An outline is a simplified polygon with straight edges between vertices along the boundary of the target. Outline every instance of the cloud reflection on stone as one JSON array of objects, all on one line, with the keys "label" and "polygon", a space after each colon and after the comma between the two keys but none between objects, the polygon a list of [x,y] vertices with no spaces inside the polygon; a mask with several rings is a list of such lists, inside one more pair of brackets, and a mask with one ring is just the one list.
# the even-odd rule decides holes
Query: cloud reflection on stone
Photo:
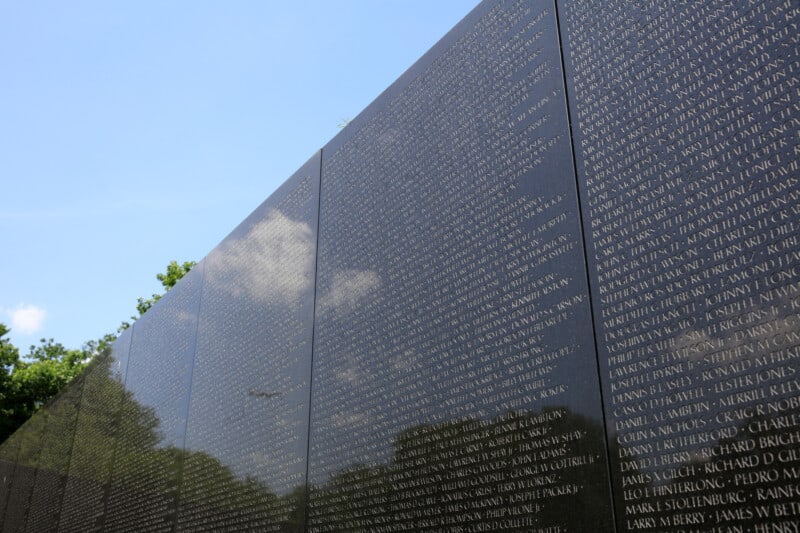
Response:
[{"label": "cloud reflection on stone", "polygon": [[208,256],[209,276],[215,278],[211,281],[235,297],[248,296],[262,303],[290,305],[300,300],[313,284],[314,255],[316,246],[314,231],[307,223],[293,220],[277,209],[270,209],[263,218],[258,222],[241,238],[227,240],[221,244],[216,253]]},{"label": "cloud reflection on stone", "polygon": [[323,312],[334,312],[346,314],[356,309],[365,297],[370,295],[381,286],[381,278],[376,272],[369,270],[362,270],[349,269],[336,272],[333,276],[329,289],[319,298],[319,309]]}]

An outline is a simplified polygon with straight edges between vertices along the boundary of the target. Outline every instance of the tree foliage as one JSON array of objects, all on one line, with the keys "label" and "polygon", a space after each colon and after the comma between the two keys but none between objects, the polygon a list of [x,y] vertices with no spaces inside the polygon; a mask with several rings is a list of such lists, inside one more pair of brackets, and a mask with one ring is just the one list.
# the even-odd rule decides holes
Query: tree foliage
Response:
[{"label": "tree foliage", "polygon": [[[256,530],[295,533],[303,531],[305,485],[298,486],[288,494],[277,494],[262,480],[245,475],[238,475],[219,458],[202,451],[184,449],[164,441],[162,423],[153,407],[139,401],[134,392],[126,389],[112,351],[106,351],[94,359],[86,370],[49,404],[47,409],[35,415],[0,448],[0,460],[4,452],[13,451],[7,460],[32,469],[46,470],[51,479],[58,478],[64,487],[72,480],[79,480],[83,498],[71,501],[70,515],[90,516],[96,509],[97,502],[90,495],[107,493],[109,507],[116,509],[113,517],[107,515],[106,527],[112,529],[135,514],[137,520],[142,518],[142,510],[174,505],[175,494],[168,489],[176,484],[181,476],[181,508],[188,529],[213,524],[248,524]],[[55,528],[49,524],[39,524],[39,530],[48,531]]]},{"label": "tree foliage", "polygon": [[[4,439],[14,431],[79,373],[93,357],[113,340],[113,336],[107,335],[99,340],[86,343],[79,349],[69,349],[51,339],[41,339],[39,344],[30,346],[28,354],[19,358],[19,350],[6,339],[0,338],[0,354],[3,366],[0,379],[0,439]],[[10,330],[4,324],[0,324],[0,337],[7,335]]]},{"label": "tree foliage", "polygon": [[[4,440],[27,420],[43,405],[84,369],[95,356],[104,352],[117,337],[113,334],[107,334],[98,339],[86,342],[79,348],[70,349],[52,339],[41,339],[38,345],[32,345],[24,356],[20,356],[20,351],[6,337],[11,330],[4,324],[0,323],[0,441]],[[196,263],[190,260],[181,264],[173,260],[168,264],[165,272],[157,274],[156,278],[161,282],[165,292],[171,289]],[[136,306],[140,317],[161,298],[162,294],[153,294],[150,299],[139,298]],[[118,331],[125,329],[131,325],[124,321]]]},{"label": "tree foliage", "polygon": [[[173,259],[167,266],[165,272],[156,275],[157,280],[160,281],[164,289],[164,293],[168,291],[184,276],[196,265],[196,261],[187,261],[180,264]],[[149,310],[164,294],[155,293],[149,298],[138,297],[136,308],[140,317]],[[123,322],[118,331],[125,330],[132,324],[128,322]],[[138,317],[132,315],[131,320],[135,321]]]},{"label": "tree foliage", "polygon": [[11,433],[16,425],[12,422],[13,410],[11,407],[14,401],[11,383],[12,380],[11,375],[14,367],[19,360],[19,353],[17,348],[5,337],[10,331],[4,324],[0,323],[0,439],[4,440],[7,435]]}]

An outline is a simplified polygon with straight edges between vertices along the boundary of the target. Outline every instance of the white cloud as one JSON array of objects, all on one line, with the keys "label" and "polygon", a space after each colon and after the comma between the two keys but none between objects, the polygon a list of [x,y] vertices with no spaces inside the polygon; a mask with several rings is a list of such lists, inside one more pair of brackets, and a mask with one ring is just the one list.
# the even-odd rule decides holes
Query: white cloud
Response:
[{"label": "white cloud", "polygon": [[30,335],[38,332],[42,329],[46,314],[45,310],[34,305],[19,304],[16,308],[4,311],[10,317],[11,327],[12,331],[27,335]]},{"label": "white cloud", "polygon": [[356,308],[361,302],[365,298],[381,286],[381,278],[373,271],[364,271],[351,269],[336,272],[333,276],[330,288],[320,299],[320,310],[325,311],[333,310],[339,312],[349,312]]}]

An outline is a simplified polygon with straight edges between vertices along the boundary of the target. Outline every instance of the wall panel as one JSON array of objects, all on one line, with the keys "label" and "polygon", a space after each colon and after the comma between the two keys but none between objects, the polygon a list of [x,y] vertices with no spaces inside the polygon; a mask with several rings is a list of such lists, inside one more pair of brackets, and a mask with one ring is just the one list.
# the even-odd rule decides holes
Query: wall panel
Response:
[{"label": "wall panel", "polygon": [[[32,510],[30,504],[36,478],[38,465],[49,414],[47,410],[36,412],[17,432],[19,436],[19,445],[17,457],[11,482],[13,489],[9,495],[6,505],[3,532],[23,532],[29,515],[39,510]],[[80,378],[75,378],[79,380],[71,385],[80,389]]]},{"label": "wall panel", "polygon": [[59,504],[60,516],[57,522],[60,531],[80,531],[84,532],[103,530],[112,462],[116,449],[121,403],[125,395],[124,386],[132,333],[132,328],[124,331],[107,351],[97,357],[85,374],[83,391],[80,401],[80,411],[75,422],[73,443],[69,455],[69,474],[63,492],[63,503]]},{"label": "wall panel", "polygon": [[8,499],[10,494],[13,489],[12,485],[13,475],[19,449],[19,441],[22,433],[19,430],[6,439],[0,446],[0,526],[4,522]]},{"label": "wall panel", "polygon": [[560,2],[580,185],[598,336],[620,530],[681,531],[689,527],[700,530],[778,531],[800,520],[796,491],[800,426],[797,377],[800,372],[800,259],[797,237],[800,226],[799,122],[800,6],[790,2],[710,2],[695,4],[608,2],[600,5]]},{"label": "wall panel", "polygon": [[159,301],[158,305],[134,323],[125,383],[126,393],[121,404],[119,434],[112,469],[111,483],[104,526],[106,531],[170,531],[174,528],[183,455],[193,361],[201,296],[203,265],[202,261]]},{"label": "wall panel", "polygon": [[178,529],[182,531],[281,531],[302,526],[305,485],[317,221],[320,154],[316,155],[206,257],[203,298],[194,368]]},{"label": "wall panel", "polygon": [[485,0],[299,170],[61,394],[0,447],[0,521],[3,531],[498,531],[795,531],[800,517],[800,381],[800,7],[794,2],[594,2]]},{"label": "wall panel", "polygon": [[[485,2],[323,150],[309,477],[309,529],[313,531],[473,528],[556,528],[569,529],[608,528],[612,521],[596,363],[554,6],[545,2]],[[587,512],[565,514],[562,509],[575,506]]]},{"label": "wall panel", "polygon": [[72,382],[44,409],[47,414],[46,426],[37,465],[34,487],[30,502],[30,509],[25,530],[30,532],[41,531],[55,531],[59,523],[62,500],[67,482],[78,415],[87,377],[85,376]]}]

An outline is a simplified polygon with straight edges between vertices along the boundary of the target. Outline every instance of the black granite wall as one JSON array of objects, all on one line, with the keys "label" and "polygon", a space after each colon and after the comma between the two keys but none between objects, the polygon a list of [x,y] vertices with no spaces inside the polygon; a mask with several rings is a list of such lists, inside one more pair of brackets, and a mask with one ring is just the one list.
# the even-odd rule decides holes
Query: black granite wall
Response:
[{"label": "black granite wall", "polygon": [[800,522],[798,485],[800,437],[800,249],[797,238],[800,227],[800,33],[800,6],[794,1],[625,4],[612,0],[602,10],[588,9],[586,4],[565,2],[561,10],[566,68],[585,235],[608,439],[616,451],[609,456],[618,522],[622,530],[680,530],[784,531]]},{"label": "black granite wall", "polygon": [[62,393],[0,447],[0,520],[4,531],[705,531],[796,532],[800,518],[800,95],[800,6],[792,2],[595,3],[491,0],[481,4],[292,177]]}]

